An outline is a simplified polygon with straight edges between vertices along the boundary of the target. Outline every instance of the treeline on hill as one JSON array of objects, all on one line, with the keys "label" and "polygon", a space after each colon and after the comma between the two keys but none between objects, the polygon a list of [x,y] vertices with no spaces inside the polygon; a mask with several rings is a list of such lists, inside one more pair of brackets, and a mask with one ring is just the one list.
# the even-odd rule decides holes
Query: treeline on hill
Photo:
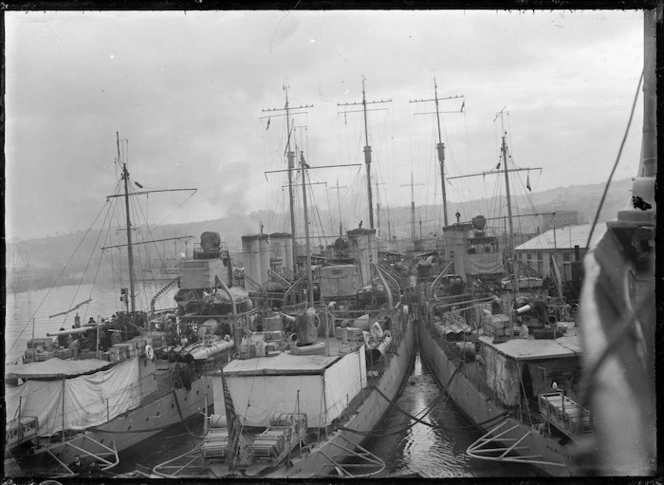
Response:
[{"label": "treeline on hill", "polygon": [[[127,264],[124,249],[108,249],[102,253],[99,249],[100,232],[92,230],[84,239],[85,231],[80,231],[7,244],[6,261],[8,287],[20,290],[47,287],[53,284],[68,284],[81,281],[110,281],[113,277],[108,270],[119,271]],[[141,245],[136,247],[136,258],[144,265],[159,265],[175,259],[177,254],[187,250],[189,255],[202,232],[211,231],[219,232],[223,241],[227,242],[231,252],[239,252],[241,248],[241,235],[258,233],[262,224],[266,233],[288,231],[290,226],[282,227],[288,219],[285,215],[263,210],[246,215],[236,214],[212,220],[175,224],[151,229],[148,236],[145,228],[137,228],[141,240],[193,236],[186,244],[182,241],[160,243],[155,246]],[[563,187],[532,194],[530,204],[523,197],[515,199],[514,205],[520,206],[520,213],[532,212],[524,208],[533,207],[538,213],[552,212],[577,211],[576,220],[580,224],[592,222],[604,187],[603,183]],[[631,179],[612,182],[600,219],[604,223],[628,203],[631,186]],[[459,203],[452,201],[448,206],[450,223],[455,221],[454,212],[460,211],[462,222],[479,215],[478,207],[505,207],[504,196],[501,200],[482,199]],[[440,234],[442,221],[440,205],[416,206],[416,234],[419,238],[419,219],[423,219],[423,235]],[[409,206],[391,207],[389,214],[392,235],[400,239],[411,238],[411,210]],[[319,209],[321,221],[331,227],[323,227],[325,234],[332,236],[338,234],[338,214]],[[548,228],[536,227],[543,220],[521,218],[514,228],[531,234]],[[387,233],[388,211],[383,205],[378,216],[383,234]],[[114,242],[107,245],[121,244],[126,241],[121,230],[112,229]],[[96,271],[101,257],[104,271]],[[570,224],[553,220],[553,225],[559,226]],[[498,222],[493,225],[500,233],[502,225]],[[81,247],[73,254],[79,243]]]}]

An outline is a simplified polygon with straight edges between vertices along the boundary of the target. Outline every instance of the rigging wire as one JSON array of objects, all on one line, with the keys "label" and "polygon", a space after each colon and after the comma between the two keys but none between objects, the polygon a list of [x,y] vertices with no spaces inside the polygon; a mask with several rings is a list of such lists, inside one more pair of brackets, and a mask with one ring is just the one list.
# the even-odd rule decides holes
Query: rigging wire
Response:
[{"label": "rigging wire", "polygon": [[[73,295],[71,301],[70,308],[74,306],[78,294],[83,284],[83,278],[81,278],[78,285],[76,290]],[[94,251],[91,251],[82,274],[84,275],[86,274],[91,261],[94,255]],[[93,247],[94,248],[98,247],[99,242],[103,231],[99,231]],[[91,300],[95,281],[98,273],[99,264],[94,278],[92,287],[88,296]],[[110,210],[107,210],[103,221],[102,222],[102,227],[103,227],[110,214]],[[63,316],[62,326],[64,326],[67,319],[68,313]],[[87,306],[84,312],[84,321],[87,317]],[[99,257],[100,262],[101,264],[101,256]]]},{"label": "rigging wire", "polygon": [[642,71],[631,108],[630,114],[623,138],[621,142],[617,156],[606,184],[595,215],[588,238],[585,249],[588,250],[597,223],[612,179],[619,163],[622,153],[631,125],[644,76],[644,71]]},{"label": "rigging wire", "polygon": [[88,228],[71,255],[58,274],[53,285],[48,290],[44,297],[30,317],[16,338],[10,346],[8,351],[11,351],[17,343],[47,298],[55,286],[55,284],[61,277],[76,253],[91,230],[93,226],[108,204],[108,202],[103,205],[101,209],[95,217],[92,223]]}]

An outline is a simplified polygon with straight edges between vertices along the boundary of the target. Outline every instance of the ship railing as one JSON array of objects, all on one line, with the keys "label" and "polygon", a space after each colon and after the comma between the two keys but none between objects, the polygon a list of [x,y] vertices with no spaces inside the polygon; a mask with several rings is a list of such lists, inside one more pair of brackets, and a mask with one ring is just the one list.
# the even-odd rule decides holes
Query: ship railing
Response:
[{"label": "ship railing", "polygon": [[[99,465],[99,470],[106,471],[118,465],[120,461],[117,449],[114,442],[111,443],[112,447],[106,445],[84,434],[81,438],[81,441],[77,441],[81,446],[76,445],[73,441],[67,441],[61,444],[49,448],[48,453],[69,472],[67,474],[75,475],[68,466],[59,459],[53,451],[64,447],[68,447],[74,449],[81,455],[87,456]],[[92,451],[88,448],[83,447],[83,441],[88,441],[96,450]]]},{"label": "ship railing", "polygon": [[380,269],[384,272],[388,274],[396,281],[400,288],[407,286],[407,280],[403,276],[399,274],[390,267],[389,263],[383,261],[378,265]]},{"label": "ship railing", "polygon": [[279,282],[288,286],[290,286],[290,282],[288,280],[278,273],[271,269],[268,269],[268,276],[272,277],[275,281]]},{"label": "ship railing", "polygon": [[399,283],[390,272],[381,267],[377,265],[376,269],[378,273],[382,278],[387,286],[388,286],[391,293],[391,297],[393,304],[401,302],[401,287]]},{"label": "ship railing", "polygon": [[254,291],[260,293],[266,293],[266,289],[262,284],[258,282],[245,272],[244,277],[245,288],[249,291]]},{"label": "ship railing", "polygon": [[172,280],[156,293],[151,300],[150,306],[151,310],[151,314],[155,314],[155,304],[158,299],[167,291],[181,281],[179,276]]},{"label": "ship railing", "polygon": [[285,305],[297,303],[297,292],[305,288],[307,283],[307,276],[308,275],[304,274],[293,283],[284,294],[283,299],[283,304]]},{"label": "ship railing", "polygon": [[[321,450],[320,452],[330,463],[335,471],[341,476],[347,478],[365,478],[374,476],[380,473],[386,468],[386,464],[383,460],[360,445],[352,443],[350,440],[340,433],[339,437],[348,443],[341,444],[336,441],[329,442],[334,446],[342,450],[341,461],[331,457]],[[353,469],[362,470],[359,472],[352,472]],[[360,461],[358,462],[349,462],[350,459]]]},{"label": "ship railing", "polygon": [[466,453],[471,457],[480,460],[499,462],[523,463],[534,465],[560,467],[567,467],[565,463],[546,460],[539,454],[530,454],[530,449],[526,440],[533,432],[532,428],[526,431],[518,424],[511,424],[515,422],[509,418],[503,421],[475,441],[467,448]]},{"label": "ship railing", "polygon": [[581,406],[573,400],[564,395],[564,391],[560,390],[552,393],[540,394],[538,397],[539,410],[544,419],[549,422],[562,432],[573,439],[581,434],[591,432],[593,428],[593,420],[590,410]]}]

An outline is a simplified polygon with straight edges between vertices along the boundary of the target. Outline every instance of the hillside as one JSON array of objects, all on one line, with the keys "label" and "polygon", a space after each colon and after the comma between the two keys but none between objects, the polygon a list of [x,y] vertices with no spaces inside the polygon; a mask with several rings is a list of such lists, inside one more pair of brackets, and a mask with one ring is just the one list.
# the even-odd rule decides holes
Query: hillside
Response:
[{"label": "hillside", "polygon": [[[7,244],[6,261],[8,286],[16,285],[31,288],[50,286],[60,274],[59,284],[64,284],[84,277],[84,281],[101,280],[110,280],[126,262],[117,261],[122,249],[110,249],[90,254],[100,236],[99,231],[79,232]],[[150,251],[147,244],[138,246],[136,257],[139,262],[155,265],[173,263],[178,254],[191,253],[194,242],[198,242],[201,232],[218,231],[233,253],[241,251],[241,235],[258,233],[261,222],[266,233],[282,230],[274,222],[285,220],[285,216],[269,210],[264,210],[245,215],[237,214],[217,219],[164,226],[149,231],[145,228],[136,229],[143,239],[161,239],[185,236],[194,236],[188,241],[171,241],[160,243]],[[524,217],[515,220],[515,230],[526,233],[534,233],[552,225],[561,226],[569,224],[569,215],[562,212],[578,212],[577,223],[592,222],[604,187],[600,184],[567,186],[532,194],[530,204],[523,197],[514,199],[515,214],[531,214],[533,205],[538,213],[555,212],[566,216],[568,220],[553,219],[549,216],[540,218]],[[631,179],[624,179],[612,183],[600,218],[601,223],[615,217],[616,211],[626,206],[631,188]],[[478,207],[502,207],[499,217],[506,214],[504,197],[500,200],[482,199],[460,203],[451,203],[449,209],[450,223],[455,221],[454,213],[458,210],[461,214],[461,220],[469,220],[478,214]],[[421,235],[439,234],[442,223],[440,206],[416,207],[416,236],[419,237],[419,219],[423,219]],[[411,207],[394,207],[389,210],[389,223],[392,235],[400,239],[409,239],[411,235]],[[388,211],[382,208],[378,217],[383,235],[388,232]],[[336,214],[330,215],[327,210],[319,210],[321,221],[336,221]],[[322,232],[332,238],[338,231],[338,227],[323,227]],[[491,221],[495,232],[503,232],[504,220]],[[73,257],[74,248],[80,245],[79,249]],[[320,228],[312,224],[312,228],[320,232]],[[488,218],[492,214],[482,214]]]}]

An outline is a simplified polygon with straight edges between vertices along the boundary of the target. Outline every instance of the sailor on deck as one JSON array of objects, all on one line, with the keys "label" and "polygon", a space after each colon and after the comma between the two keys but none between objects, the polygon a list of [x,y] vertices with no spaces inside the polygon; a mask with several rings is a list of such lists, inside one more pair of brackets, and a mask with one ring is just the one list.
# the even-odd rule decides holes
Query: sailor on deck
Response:
[{"label": "sailor on deck", "polygon": [[122,339],[121,332],[118,330],[113,329],[115,330],[110,330],[112,334],[111,337],[111,345],[115,345],[121,343]]},{"label": "sailor on deck", "polygon": [[82,466],[81,460],[79,455],[76,455],[74,463],[72,463],[69,467],[69,468],[73,473],[78,474],[81,472]]},{"label": "sailor on deck", "polygon": [[[67,336],[65,335],[58,335],[57,339],[58,341],[58,345],[61,347],[67,347],[68,343],[67,342]],[[65,330],[64,327],[61,327],[59,331],[63,331]]]},{"label": "sailor on deck", "polygon": [[80,347],[80,343],[78,338],[76,338],[72,340],[73,341],[69,344],[69,348],[72,352],[72,355],[73,359],[77,359]]}]

